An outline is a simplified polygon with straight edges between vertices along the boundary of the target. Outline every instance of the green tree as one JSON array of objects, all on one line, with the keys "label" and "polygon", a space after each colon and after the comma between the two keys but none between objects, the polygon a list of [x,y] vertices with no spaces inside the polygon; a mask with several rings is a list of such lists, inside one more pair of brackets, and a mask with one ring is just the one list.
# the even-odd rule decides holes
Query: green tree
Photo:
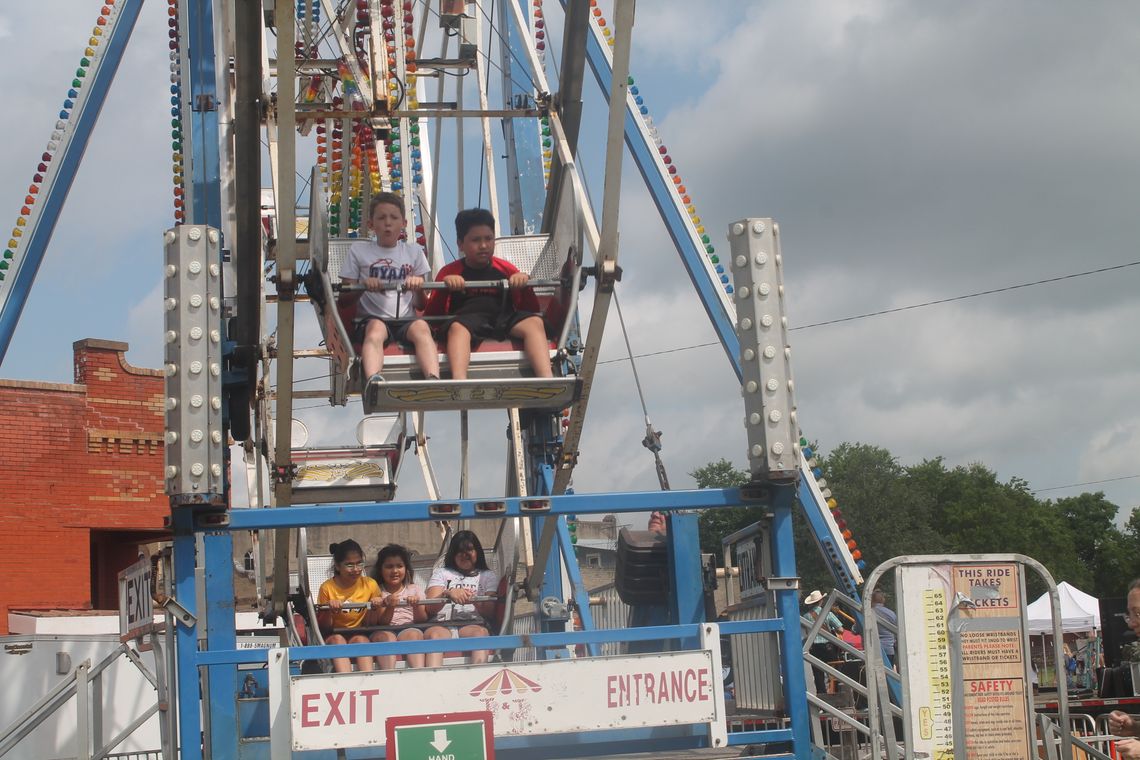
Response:
[{"label": "green tree", "polygon": [[[742,507],[709,508],[701,513],[698,523],[701,552],[712,554],[719,559],[722,555],[721,538],[762,519],[762,510],[758,507]],[[694,470],[688,474],[696,481],[697,488],[729,488],[743,486],[749,482],[751,476],[748,471],[734,467],[731,462],[723,458]]]},{"label": "green tree", "polygon": [[914,483],[908,472],[887,449],[863,443],[843,443],[821,462],[824,475],[838,504],[838,510],[851,533],[868,567],[873,567],[895,556],[933,551],[938,546],[938,538],[931,524],[931,497]]},{"label": "green tree", "polygon": [[1116,527],[1115,520],[1119,507],[1107,500],[1103,492],[1086,493],[1073,497],[1064,498],[1045,505],[1054,510],[1067,529],[1078,565],[1077,569],[1086,585],[1082,585],[1075,580],[1070,581],[1095,596],[1120,596],[1132,568],[1127,537]]},{"label": "green tree", "polygon": [[[702,552],[711,553],[716,557],[719,565],[723,556],[722,538],[763,519],[765,511],[759,506],[743,506],[704,510],[699,519],[699,538]],[[798,510],[793,513],[793,530],[797,567],[803,588],[826,587],[833,582],[802,513]],[[720,488],[739,487],[748,483],[752,477],[747,470],[737,468],[724,458],[707,464],[689,473],[700,488]]]}]

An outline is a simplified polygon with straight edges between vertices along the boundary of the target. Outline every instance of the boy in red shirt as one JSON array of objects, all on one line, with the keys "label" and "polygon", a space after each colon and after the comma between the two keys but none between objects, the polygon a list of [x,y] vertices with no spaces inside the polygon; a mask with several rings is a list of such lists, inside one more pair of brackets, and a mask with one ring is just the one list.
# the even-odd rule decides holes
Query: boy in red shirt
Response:
[{"label": "boy in red shirt", "polygon": [[[446,350],[453,379],[466,380],[472,347],[484,339],[506,340],[507,336],[522,339],[524,351],[537,377],[552,378],[547,338],[538,300],[527,284],[529,278],[510,263],[494,256],[495,218],[486,209],[467,209],[458,213],[455,220],[458,244],[463,257],[442,268],[435,279],[448,285],[446,290],[435,290],[430,293],[424,312],[425,316],[454,315],[446,328]],[[468,289],[465,284],[469,281],[507,280],[510,291],[508,301],[499,289],[482,288]]]}]

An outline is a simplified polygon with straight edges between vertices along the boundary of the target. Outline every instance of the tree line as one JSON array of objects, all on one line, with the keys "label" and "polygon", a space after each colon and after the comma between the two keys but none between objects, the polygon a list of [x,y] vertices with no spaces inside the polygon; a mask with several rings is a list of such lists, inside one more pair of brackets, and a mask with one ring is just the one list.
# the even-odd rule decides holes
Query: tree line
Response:
[{"label": "tree line", "polygon": [[[1140,507],[1134,508],[1122,530],[1116,523],[1118,506],[1107,500],[1101,491],[1053,500],[1036,498],[1025,480],[1015,477],[1004,483],[981,462],[949,468],[940,457],[905,466],[885,448],[861,443],[843,443],[825,456],[815,455],[868,570],[893,557],[911,554],[1021,553],[1044,564],[1058,583],[1064,580],[1099,598],[1123,596],[1129,580],[1140,576]],[[742,507],[704,511],[700,519],[701,550],[722,557],[721,538],[762,518],[761,507]],[[834,585],[799,509],[794,519],[797,561],[802,589],[829,588]],[[749,482],[749,474],[723,458],[690,472],[699,487],[733,487]],[[1027,572],[1028,591],[1033,595],[1043,590],[1034,573]]]}]

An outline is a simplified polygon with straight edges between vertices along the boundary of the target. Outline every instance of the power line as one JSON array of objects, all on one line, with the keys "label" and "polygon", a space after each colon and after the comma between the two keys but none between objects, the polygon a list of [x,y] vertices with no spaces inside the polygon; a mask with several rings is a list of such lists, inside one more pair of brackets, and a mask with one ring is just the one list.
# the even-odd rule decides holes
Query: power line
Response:
[{"label": "power line", "polygon": [[1039,285],[1053,283],[1106,272],[1119,270],[1140,265],[1140,261],[1133,262],[1024,283],[941,299],[933,300],[916,304],[871,312],[858,315],[813,323],[790,328],[790,330],[798,330],[859,320],[871,317],[890,314],[989,295],[996,294]]},{"label": "power line", "polygon": [[[1127,263],[1080,272],[961,295],[851,316],[791,327],[788,331],[794,331],[860,320],[876,316],[886,315],[989,295],[1007,292],[1039,285],[1048,284],[1113,271],[1120,270],[1140,265],[1140,260]],[[712,341],[653,352],[634,355],[634,358],[643,358],[720,345],[718,341]],[[598,361],[598,365],[627,361],[627,357]]]},{"label": "power line", "polygon": [[1031,493],[1038,493],[1087,486],[1140,478],[1140,473],[1136,474],[1083,482],[1045,488],[1031,490]]}]

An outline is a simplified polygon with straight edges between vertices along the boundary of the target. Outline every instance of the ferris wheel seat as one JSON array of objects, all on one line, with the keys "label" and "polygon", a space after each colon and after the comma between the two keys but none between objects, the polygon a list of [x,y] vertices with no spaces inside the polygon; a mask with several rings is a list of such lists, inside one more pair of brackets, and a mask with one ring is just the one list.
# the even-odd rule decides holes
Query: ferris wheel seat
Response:
[{"label": "ferris wheel seat", "polygon": [[292,491],[295,503],[309,503],[313,504],[370,501],[390,501],[395,497],[396,485],[394,474],[399,471],[399,461],[403,451],[403,440],[395,444],[380,446],[315,449],[293,449],[292,460],[297,466],[292,482]]},{"label": "ferris wheel seat", "polygon": [[[366,394],[368,378],[362,377],[361,344],[355,341],[356,307],[339,305],[334,283],[340,283],[340,270],[355,239],[329,238],[310,232],[310,254],[312,265],[305,284],[316,313],[324,346],[328,353],[332,404],[344,405],[351,394]],[[571,285],[575,262],[572,256],[563,259],[548,235],[501,237],[496,243],[496,253],[539,281],[561,280],[562,285],[538,284],[533,288],[549,336],[558,336],[571,313]],[[507,394],[519,399],[497,401],[502,395],[502,388],[466,389],[459,385],[438,403],[386,401],[372,408],[366,398],[364,408],[380,411],[470,409],[524,407],[561,409],[580,396],[580,382],[565,377],[533,393],[534,398],[527,398],[528,391]],[[487,341],[472,351],[468,371],[469,381],[508,380],[523,387],[535,380],[519,341]],[[382,375],[390,382],[426,382],[410,349],[392,343],[385,348]],[[443,340],[437,340],[441,375],[445,380],[451,374]],[[557,355],[557,341],[549,342],[551,359]],[[436,391],[422,398],[439,396]]]},{"label": "ferris wheel seat", "polygon": [[362,394],[365,413],[404,411],[437,411],[518,408],[559,410],[568,407],[580,397],[582,389],[581,379],[577,377],[531,378],[518,377],[458,380],[394,380],[374,378],[367,383]]}]

